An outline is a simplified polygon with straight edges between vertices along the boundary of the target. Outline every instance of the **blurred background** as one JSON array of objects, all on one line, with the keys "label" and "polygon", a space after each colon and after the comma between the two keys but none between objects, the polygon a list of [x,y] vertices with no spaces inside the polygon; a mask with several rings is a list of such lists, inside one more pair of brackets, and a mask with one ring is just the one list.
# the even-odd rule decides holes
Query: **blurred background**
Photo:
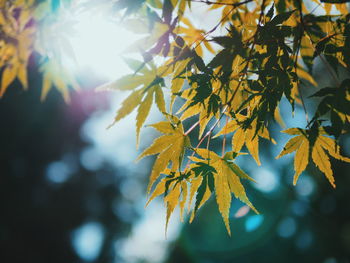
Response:
[{"label": "blurred background", "polygon": [[[84,62],[84,74],[78,73],[82,90],[71,93],[71,102],[67,105],[57,91],[52,91],[44,102],[40,101],[42,78],[37,70],[35,54],[31,59],[29,78],[29,91],[23,91],[17,81],[10,87],[0,102],[0,262],[61,263],[81,262],[170,263],[186,262],[201,263],[232,262],[242,263],[293,262],[350,263],[350,165],[333,159],[332,166],[338,188],[333,189],[318,169],[311,165],[301,177],[296,187],[292,186],[293,168],[293,157],[288,156],[276,161],[276,157],[289,137],[279,133],[280,126],[271,132],[279,146],[262,141],[261,148],[262,167],[257,167],[252,159],[242,156],[237,161],[259,184],[246,184],[248,196],[262,214],[257,215],[250,211],[237,200],[233,200],[230,217],[232,237],[228,236],[213,197],[200,211],[192,224],[181,223],[178,214],[173,215],[168,232],[165,238],[165,210],[159,197],[146,208],[146,187],[153,160],[149,158],[138,163],[133,162],[137,156],[158,134],[147,127],[142,132],[143,139],[139,152],[135,148],[134,114],[107,130],[125,94],[109,92],[94,92],[95,87],[124,72],[119,64],[109,64],[116,61],[110,54],[98,56],[99,61],[87,54],[99,44],[104,44],[103,35],[85,41],[92,45],[80,50],[82,58],[92,58]],[[282,101],[281,112],[287,125],[304,126],[305,122],[301,108],[297,108],[294,118],[286,114],[290,110],[288,102]],[[314,76],[320,87],[330,84],[330,78],[323,67],[316,61]],[[341,141],[345,156],[350,156],[350,136],[342,136]],[[155,110],[146,123],[156,122],[161,117]],[[306,96],[315,90],[304,84],[303,91]],[[307,111],[312,112],[315,105],[310,104]],[[98,50],[104,50],[107,46],[99,46]],[[220,140],[212,141],[220,146]],[[87,27],[81,26],[82,33]],[[101,35],[100,27],[96,27]]]}]

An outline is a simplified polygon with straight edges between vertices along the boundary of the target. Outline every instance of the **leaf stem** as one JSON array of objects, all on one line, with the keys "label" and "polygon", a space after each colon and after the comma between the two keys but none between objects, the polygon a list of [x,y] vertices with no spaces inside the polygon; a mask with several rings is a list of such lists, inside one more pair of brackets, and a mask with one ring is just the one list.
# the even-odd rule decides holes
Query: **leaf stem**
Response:
[{"label": "leaf stem", "polygon": [[224,135],[222,147],[222,156],[223,158],[225,154],[226,138],[227,134],[226,133],[228,121],[228,116],[226,116],[226,121],[224,129]]}]

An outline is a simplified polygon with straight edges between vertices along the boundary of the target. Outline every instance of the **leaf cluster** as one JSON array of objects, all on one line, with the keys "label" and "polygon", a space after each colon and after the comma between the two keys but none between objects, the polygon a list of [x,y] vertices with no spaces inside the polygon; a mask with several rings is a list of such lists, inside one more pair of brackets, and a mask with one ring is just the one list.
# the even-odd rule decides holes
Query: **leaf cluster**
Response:
[{"label": "leaf cluster", "polygon": [[[303,127],[288,127],[284,132],[295,137],[289,140],[278,157],[294,152],[294,185],[310,161],[324,174],[334,188],[335,184],[330,157],[348,162],[349,158],[342,156],[338,141],[341,135],[348,132],[350,116],[350,78],[341,79],[340,71],[350,72],[350,29],[348,7],[343,1],[287,1],[279,0],[213,1],[175,0],[99,1],[89,0],[89,4],[107,2],[123,19],[128,28],[140,36],[140,40],[130,47],[130,52],[138,51],[144,61],[125,60],[134,73],[102,86],[98,89],[126,91],[130,93],[116,113],[114,124],[137,109],[136,126],[137,142],[153,104],[155,104],[164,117],[164,121],[149,125],[162,134],[137,159],[156,154],[148,188],[149,201],[162,194],[167,210],[167,223],[176,206],[180,207],[182,218],[187,204],[188,211],[192,211],[190,221],[194,218],[201,206],[214,194],[229,235],[229,215],[232,195],[257,212],[247,196],[243,180],[254,181],[235,163],[236,157],[247,154],[260,166],[259,145],[262,138],[276,144],[269,131],[276,122],[284,126],[279,110],[281,101],[284,97],[290,102],[292,116],[296,107],[303,108],[307,124]],[[54,21],[49,26],[38,28],[32,26],[34,21],[45,25],[49,12],[59,12],[60,8],[52,4],[61,1],[1,1],[0,26],[0,65],[3,69],[1,96],[16,77],[27,88],[26,71],[29,56],[34,50],[42,54],[43,90],[43,99],[52,86],[56,86],[68,101],[68,86],[78,87],[75,80],[60,63],[58,58],[40,41],[40,30],[53,30]],[[213,26],[209,29],[196,28],[191,21],[193,10],[200,5],[208,6],[208,16],[216,10],[222,15],[213,17]],[[312,74],[316,57],[320,60],[332,78],[334,86],[318,88]],[[222,151],[219,155],[210,146],[210,140],[222,137]],[[319,99],[316,111],[310,118],[305,105],[315,98]],[[302,93],[301,83],[307,83],[314,92],[307,99]],[[185,130],[184,122],[192,116],[198,121]],[[197,131],[198,142],[195,146],[191,135]],[[174,103],[181,105],[179,110],[174,110]],[[34,34],[39,41],[34,48]],[[333,6],[336,11],[331,13]]]}]

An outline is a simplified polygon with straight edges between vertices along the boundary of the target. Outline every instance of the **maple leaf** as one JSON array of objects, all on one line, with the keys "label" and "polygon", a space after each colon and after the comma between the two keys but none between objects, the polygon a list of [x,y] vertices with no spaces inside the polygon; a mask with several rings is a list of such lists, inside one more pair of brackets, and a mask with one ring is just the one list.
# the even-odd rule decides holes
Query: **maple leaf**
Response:
[{"label": "maple leaf", "polygon": [[214,168],[206,163],[202,162],[199,159],[198,162],[194,163],[191,168],[191,174],[193,174],[191,182],[191,191],[190,195],[189,208],[190,208],[195,192],[196,194],[196,200],[194,208],[191,215],[190,222],[192,222],[196,213],[201,206],[210,198],[211,194],[214,190],[214,173],[216,172],[215,168]]},{"label": "maple leaf", "polygon": [[292,135],[298,135],[290,139],[286,144],[281,152],[276,158],[277,159],[287,154],[291,153],[295,151],[294,166],[295,173],[293,181],[293,184],[296,185],[298,179],[301,174],[306,168],[309,162],[310,157],[310,153],[314,163],[319,169],[323,173],[324,173],[331,185],[335,188],[335,180],[333,176],[333,172],[331,168],[331,164],[328,156],[326,152],[330,155],[335,158],[346,162],[350,162],[350,158],[345,157],[340,154],[340,148],[336,142],[336,141],[326,136],[323,127],[320,127],[317,132],[317,136],[314,140],[313,144],[311,144],[312,133],[315,131],[311,129],[307,130],[298,128],[291,128],[282,132]]},{"label": "maple leaf", "polygon": [[55,59],[51,59],[41,65],[40,70],[43,74],[43,83],[42,87],[41,100],[44,100],[47,96],[52,87],[55,86],[59,91],[62,95],[65,101],[68,102],[70,100],[68,87],[70,86],[74,88],[75,90],[79,90],[79,85],[76,81],[72,74],[66,69],[57,61]]},{"label": "maple leaf", "polygon": [[0,22],[0,43],[0,55],[0,68],[4,66],[1,83],[0,94],[0,98],[2,97],[9,86],[17,77],[24,89],[28,89],[27,70],[28,60],[33,51],[34,39],[34,35],[36,31],[35,27],[30,23],[33,3],[28,3],[28,7],[24,8],[18,9],[19,14],[15,15],[14,9],[20,7],[22,3],[16,2],[18,3],[10,3],[2,8],[1,7]]},{"label": "maple leaf", "polygon": [[255,181],[251,178],[234,163],[232,162],[236,154],[229,152],[223,157],[218,156],[216,153],[206,149],[198,148],[200,149],[196,149],[196,153],[202,158],[203,158],[202,162],[207,161],[211,167],[215,168],[215,172],[212,171],[214,179],[215,190],[216,200],[220,212],[223,218],[227,230],[230,236],[231,232],[229,224],[229,214],[231,203],[231,192],[238,199],[250,207],[254,211],[258,213],[246,195],[244,186],[242,184],[240,179],[247,179],[253,181]]},{"label": "maple leaf", "polygon": [[171,215],[176,207],[176,206],[180,206],[180,215],[181,221],[183,221],[183,217],[185,206],[187,199],[188,190],[187,181],[188,175],[180,172],[173,172],[169,169],[165,169],[162,173],[166,176],[160,180],[154,189],[146,204],[146,206],[156,197],[160,195],[164,194],[164,202],[167,210],[166,215],[166,219],[165,232],[167,232],[168,225]]},{"label": "maple leaf", "polygon": [[234,119],[226,124],[224,128],[218,133],[213,138],[234,132],[232,139],[232,151],[236,153],[240,152],[243,146],[245,145],[252,156],[258,165],[260,166],[261,164],[259,157],[259,137],[269,140],[276,144],[275,140],[271,138],[268,131],[266,127],[263,127],[256,131],[257,127],[257,122],[255,119],[252,123],[250,127],[246,129],[240,126],[240,123],[248,118],[238,114],[236,119]]},{"label": "maple leaf", "polygon": [[130,114],[137,107],[138,111],[136,118],[136,128],[137,148],[139,144],[140,131],[149,114],[154,99],[160,112],[165,113],[166,111],[164,96],[162,89],[164,85],[162,76],[169,74],[169,67],[166,66],[157,68],[151,63],[148,67],[143,63],[139,62],[137,72],[134,74],[127,75],[113,82],[104,85],[97,88],[97,90],[109,90],[113,89],[122,90],[134,90],[122,103],[122,105],[117,112],[116,116],[113,123],[109,127],[113,126],[116,122]]},{"label": "maple leaf", "polygon": [[144,152],[136,159],[139,160],[147,156],[152,155],[158,154],[158,155],[154,164],[152,170],[148,187],[148,194],[152,187],[152,186],[159,176],[168,166],[171,161],[171,171],[175,172],[180,169],[184,153],[185,147],[190,147],[190,142],[189,137],[185,135],[182,124],[177,119],[177,123],[175,125],[170,122],[162,122],[151,125],[152,127],[165,134],[155,139],[152,145],[146,149],[145,148]]},{"label": "maple leaf", "polygon": [[180,35],[181,35],[188,45],[189,46],[194,46],[195,49],[198,55],[202,57],[203,55],[203,49],[201,45],[199,44],[203,43],[206,48],[212,53],[215,53],[211,45],[205,38],[205,31],[197,28],[193,26],[189,19],[182,17],[181,20],[186,27],[180,26],[178,27],[176,32]]}]

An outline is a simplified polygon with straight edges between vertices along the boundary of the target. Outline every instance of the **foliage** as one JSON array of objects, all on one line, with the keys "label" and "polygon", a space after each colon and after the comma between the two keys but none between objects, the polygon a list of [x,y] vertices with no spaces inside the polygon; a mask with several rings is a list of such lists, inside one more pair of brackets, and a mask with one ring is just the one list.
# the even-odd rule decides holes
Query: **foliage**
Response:
[{"label": "foliage", "polygon": [[[149,201],[162,194],[167,208],[167,223],[176,206],[180,207],[182,216],[188,201],[188,210],[192,210],[191,222],[199,209],[214,192],[219,209],[229,234],[230,230],[228,217],[231,203],[231,194],[257,212],[247,196],[242,180],[252,180],[235,162],[236,157],[243,155],[244,146],[259,166],[259,138],[275,142],[268,132],[276,122],[283,124],[279,111],[279,105],[283,97],[289,100],[292,115],[296,106],[305,110],[306,127],[288,127],[285,133],[296,136],[289,140],[277,158],[296,151],[294,162],[294,185],[311,160],[326,177],[334,188],[335,184],[329,156],[350,163],[350,159],[341,155],[338,140],[341,135],[347,132],[350,118],[350,78],[341,79],[345,70],[349,75],[350,63],[350,17],[346,3],[342,1],[331,1],[271,0],[219,1],[197,0],[142,0],[90,1],[101,6],[108,6],[123,18],[128,28],[140,36],[140,40],[130,47],[130,51],[139,51],[144,61],[126,60],[134,73],[99,88],[128,91],[130,95],[122,104],[115,117],[116,123],[137,108],[136,126],[137,141],[154,101],[164,116],[164,121],[149,125],[162,133],[137,159],[152,155],[157,155],[152,171],[148,191],[151,195]],[[69,99],[67,86],[77,88],[78,84],[60,62],[59,57],[41,42],[41,30],[54,33],[58,28],[52,12],[59,12],[59,1],[14,0],[1,2],[0,25],[0,65],[3,69],[2,73],[1,96],[17,77],[27,89],[27,66],[30,55],[35,51],[39,53],[42,59],[40,68],[43,73],[43,99],[53,85],[61,91],[65,99]],[[191,22],[192,11],[200,4],[208,6],[208,15],[220,13],[212,16],[213,27],[206,31],[195,27]],[[333,79],[334,86],[319,89],[311,74],[316,57],[323,63]],[[223,138],[221,156],[210,147],[210,139],[219,136]],[[316,98],[321,98],[311,119],[304,105]],[[303,96],[300,84],[306,81],[314,90],[313,95],[307,98]],[[183,122],[196,115],[199,120],[186,130]],[[194,146],[193,132],[198,128],[199,142]],[[227,138],[232,135],[232,143],[227,147]],[[178,111],[174,106],[176,101],[182,105]],[[60,43],[69,50],[68,43]],[[219,124],[223,128],[216,133]],[[61,1],[67,4],[71,1]]]}]

